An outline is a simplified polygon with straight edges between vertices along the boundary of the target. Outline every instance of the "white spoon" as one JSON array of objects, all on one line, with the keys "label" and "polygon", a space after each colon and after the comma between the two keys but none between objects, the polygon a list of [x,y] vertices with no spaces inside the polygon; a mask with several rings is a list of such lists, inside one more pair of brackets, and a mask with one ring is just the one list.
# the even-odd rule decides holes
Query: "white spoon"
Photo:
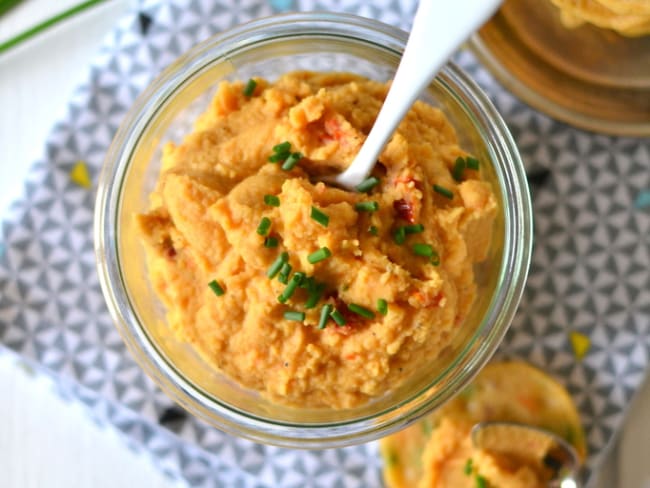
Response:
[{"label": "white spoon", "polygon": [[427,86],[457,48],[495,12],[503,0],[453,0],[449,1],[435,0],[421,0],[414,18],[412,29],[400,63],[391,87],[374,125],[360,151],[352,163],[343,173],[330,177],[329,181],[341,187],[351,190],[368,177],[385,145],[422,90]]}]

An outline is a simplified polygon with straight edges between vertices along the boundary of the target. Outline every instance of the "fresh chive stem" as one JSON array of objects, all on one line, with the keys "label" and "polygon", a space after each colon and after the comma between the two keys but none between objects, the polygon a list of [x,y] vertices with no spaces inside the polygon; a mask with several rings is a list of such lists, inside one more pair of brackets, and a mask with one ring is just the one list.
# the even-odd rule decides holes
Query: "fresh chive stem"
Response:
[{"label": "fresh chive stem", "polygon": [[311,215],[310,213],[311,219],[312,219],[320,224],[325,227],[328,227],[329,221],[329,216],[317,208],[313,206],[311,208]]},{"label": "fresh chive stem", "polygon": [[378,227],[374,225],[372,225],[368,228],[368,232],[374,236],[377,236],[379,232],[378,229]]},{"label": "fresh chive stem", "polygon": [[412,224],[414,225],[409,225],[403,226],[405,234],[408,235],[420,233],[424,231],[424,226],[421,224]]},{"label": "fresh chive stem", "polygon": [[294,152],[289,155],[285,160],[281,167],[283,170],[288,171],[292,170],[296,165],[303,157],[302,153],[298,152]]},{"label": "fresh chive stem", "polygon": [[269,248],[274,248],[278,247],[279,243],[278,238],[271,236],[267,236],[264,240],[264,247]]},{"label": "fresh chive stem", "polygon": [[466,167],[473,170],[479,170],[479,160],[473,157],[469,156],[466,159]]},{"label": "fresh chive stem", "polygon": [[310,309],[315,307],[322,297],[323,293],[325,290],[325,285],[321,283],[312,287],[308,289],[308,298],[305,304],[305,309]]},{"label": "fresh chive stem", "polygon": [[381,298],[377,300],[377,311],[382,315],[387,315],[388,309],[388,304],[386,300],[382,298]]},{"label": "fresh chive stem", "polygon": [[368,192],[378,184],[379,184],[380,180],[377,178],[373,176],[367,178],[358,185],[356,187],[357,191],[364,193]]},{"label": "fresh chive stem", "polygon": [[430,261],[434,266],[438,266],[440,263],[440,257],[437,251],[434,250],[432,256],[430,257]]},{"label": "fresh chive stem", "polygon": [[328,321],[333,308],[333,305],[329,304],[324,304],[321,310],[319,319],[318,326],[317,328],[321,330],[325,328]]},{"label": "fresh chive stem", "polygon": [[394,241],[396,244],[401,245],[405,242],[406,236],[406,232],[404,226],[399,226],[395,231],[393,235]]},{"label": "fresh chive stem", "polygon": [[433,186],[433,190],[437,193],[449,199],[453,199],[454,195],[452,191],[442,186],[435,184]]},{"label": "fresh chive stem", "polygon": [[286,320],[295,321],[299,321],[301,322],[305,320],[305,314],[306,313],[298,311],[290,310],[284,312],[284,317]]},{"label": "fresh chive stem", "polygon": [[222,287],[216,280],[212,280],[208,285],[210,289],[214,292],[215,295],[220,296],[224,295],[225,293],[224,289]]},{"label": "fresh chive stem", "polygon": [[291,143],[289,141],[285,141],[283,142],[278,144],[274,146],[273,145],[272,151],[275,153],[286,153],[290,151],[291,147]]},{"label": "fresh chive stem", "polygon": [[365,202],[359,202],[355,204],[355,210],[362,212],[374,212],[378,210],[379,206],[378,202],[374,201],[369,201]]},{"label": "fresh chive stem", "polygon": [[256,231],[259,235],[263,236],[267,235],[270,229],[271,225],[271,220],[267,217],[263,217],[260,222],[258,226]]},{"label": "fresh chive stem", "polygon": [[284,263],[288,262],[289,256],[287,252],[282,252],[275,260],[267,271],[267,278],[273,279],[280,271]]},{"label": "fresh chive stem", "polygon": [[463,173],[465,169],[466,165],[465,159],[461,157],[458,157],[455,162],[453,167],[452,174],[453,178],[458,182],[462,181]]},{"label": "fresh chive stem", "polygon": [[249,79],[243,90],[243,95],[247,97],[251,97],[253,94],[257,86],[257,82],[252,78],[250,79]]},{"label": "fresh chive stem", "polygon": [[282,266],[278,275],[278,280],[282,283],[286,285],[288,283],[290,274],[292,270],[292,266],[288,263],[284,263]]},{"label": "fresh chive stem", "polygon": [[331,256],[331,251],[326,247],[322,247],[314,252],[308,255],[307,259],[310,264],[315,264],[324,260]]},{"label": "fresh chive stem", "polygon": [[264,202],[265,204],[270,206],[279,207],[280,205],[280,201],[279,197],[274,195],[267,194],[262,198],[264,198]]},{"label": "fresh chive stem", "polygon": [[277,299],[282,303],[285,303],[294,293],[296,289],[300,284],[305,277],[305,274],[301,272],[296,272],[294,274],[284,290]]},{"label": "fresh chive stem", "polygon": [[347,306],[350,311],[365,318],[370,319],[374,318],[375,314],[370,310],[360,305],[353,303],[351,303],[347,305]]},{"label": "fresh chive stem", "polygon": [[431,245],[423,243],[415,243],[412,247],[413,253],[419,256],[432,257],[435,251]]},{"label": "fresh chive stem", "polygon": [[338,326],[343,326],[347,323],[345,319],[341,313],[336,308],[332,308],[334,309],[330,312],[330,316],[335,322]]}]

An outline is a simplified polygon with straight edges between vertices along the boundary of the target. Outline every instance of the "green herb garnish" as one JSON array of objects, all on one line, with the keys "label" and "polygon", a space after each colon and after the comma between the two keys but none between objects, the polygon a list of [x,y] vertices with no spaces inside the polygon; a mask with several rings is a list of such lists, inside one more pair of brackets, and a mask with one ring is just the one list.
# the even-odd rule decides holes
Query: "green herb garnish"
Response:
[{"label": "green herb garnish", "polygon": [[272,195],[266,194],[268,195],[264,195],[264,202],[265,204],[270,206],[279,207],[280,205],[280,200],[278,196]]},{"label": "green herb garnish", "polygon": [[289,155],[285,160],[281,167],[283,170],[288,171],[292,170],[296,165],[303,157],[302,153],[298,152],[294,152]]},{"label": "green herb garnish", "polygon": [[355,188],[360,192],[368,192],[378,184],[379,184],[380,180],[377,178],[373,176],[367,178],[358,185]]},{"label": "green herb garnish", "polygon": [[434,266],[438,266],[440,263],[440,257],[437,251],[434,250],[433,254],[430,257],[430,261]]},{"label": "green herb garnish", "polygon": [[433,256],[435,252],[432,246],[428,244],[421,243],[413,244],[412,249],[414,253],[419,256],[429,257]]},{"label": "green herb garnish", "polygon": [[314,308],[320,300],[325,290],[325,284],[319,283],[321,284],[313,284],[308,287],[308,298],[305,304],[305,308],[308,309]]},{"label": "green herb garnish", "polygon": [[284,284],[287,284],[292,270],[292,266],[287,262],[285,262],[282,266],[279,273],[278,277],[278,281],[279,281]]},{"label": "green herb garnish", "polygon": [[347,323],[345,319],[341,313],[335,308],[330,312],[330,316],[335,322],[338,326],[343,326]]},{"label": "green herb garnish", "polygon": [[258,226],[256,231],[259,235],[263,236],[267,235],[270,229],[271,225],[271,220],[267,217],[263,217],[260,222]]},{"label": "green herb garnish", "polygon": [[368,231],[371,235],[376,236],[378,235],[379,231],[378,232],[378,227],[374,225],[370,225],[372,226],[369,226]]},{"label": "green herb garnish", "polygon": [[469,156],[466,159],[466,167],[473,170],[479,170],[479,160],[473,157]]},{"label": "green herb garnish", "polygon": [[283,316],[286,320],[295,321],[300,321],[300,322],[304,321],[305,317],[305,313],[304,312],[289,310],[291,311],[285,311]]},{"label": "green herb garnish", "polygon": [[442,186],[440,186],[436,184],[433,185],[433,190],[437,193],[449,199],[453,199],[454,195],[452,191]]},{"label": "green herb garnish", "polygon": [[208,285],[210,289],[214,292],[215,295],[220,296],[224,295],[225,293],[224,289],[221,286],[216,280],[212,280]]},{"label": "green herb garnish", "polygon": [[408,235],[424,232],[424,226],[421,224],[412,224],[414,225],[409,225],[403,226],[405,234]]},{"label": "green herb garnish", "polygon": [[333,308],[333,305],[329,304],[324,304],[322,308],[321,309],[318,326],[317,328],[321,330],[325,328],[328,320]]},{"label": "green herb garnish", "polygon": [[396,244],[400,245],[404,243],[406,238],[406,234],[405,227],[401,226],[396,229],[396,230],[393,235],[394,240]]},{"label": "green herb garnish", "polygon": [[360,212],[374,212],[378,210],[379,208],[378,202],[374,201],[369,201],[367,202],[359,202],[355,204],[355,210],[356,210]]},{"label": "green herb garnish", "polygon": [[472,458],[468,458],[464,466],[463,470],[464,474],[468,476],[471,475],[471,474],[473,470],[473,460]]},{"label": "green herb garnish", "polygon": [[385,316],[388,312],[388,304],[386,300],[381,298],[377,300],[377,310],[380,314]]},{"label": "green herb garnish", "polygon": [[326,259],[331,256],[331,251],[327,247],[323,247],[308,255],[307,259],[310,264],[315,264]]},{"label": "green herb garnish", "polygon": [[271,236],[267,236],[264,240],[264,247],[269,248],[274,248],[278,247],[279,243],[278,238]]},{"label": "green herb garnish", "polygon": [[329,222],[329,216],[317,208],[313,206],[311,208],[311,215],[310,213],[311,218],[320,224],[325,227],[327,227]]},{"label": "green herb garnish", "polygon": [[288,261],[289,257],[287,252],[283,252],[275,260],[267,271],[267,278],[273,279],[280,271],[284,263]]},{"label": "green herb garnish", "polygon": [[465,169],[466,165],[465,159],[461,158],[463,157],[458,157],[455,162],[452,172],[452,175],[454,179],[458,182],[462,181],[463,173]]},{"label": "green herb garnish", "polygon": [[475,484],[476,488],[487,488],[488,484],[486,478],[479,474],[476,474],[475,480]]},{"label": "green herb garnish", "polygon": [[296,272],[294,274],[284,290],[278,297],[278,302],[285,303],[294,293],[296,289],[300,284],[305,277],[305,274],[301,272]]},{"label": "green herb garnish", "polygon": [[249,79],[243,90],[243,95],[247,97],[251,97],[253,94],[257,85],[257,83],[253,78]]},{"label": "green herb garnish", "polygon": [[370,310],[360,305],[352,303],[351,303],[347,305],[347,306],[350,311],[365,318],[370,319],[374,318],[375,314]]},{"label": "green herb garnish", "polygon": [[291,144],[287,141],[275,145],[272,149],[273,153],[268,159],[270,163],[275,163],[281,161],[285,161],[290,155]]}]

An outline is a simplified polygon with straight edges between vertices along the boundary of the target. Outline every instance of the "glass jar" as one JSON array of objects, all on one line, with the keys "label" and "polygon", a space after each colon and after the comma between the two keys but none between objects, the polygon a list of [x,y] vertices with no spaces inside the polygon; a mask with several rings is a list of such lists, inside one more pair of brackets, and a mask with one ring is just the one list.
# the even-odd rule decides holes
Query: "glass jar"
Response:
[{"label": "glass jar", "polygon": [[298,69],[353,72],[382,82],[392,78],[408,35],[397,29],[369,19],[334,13],[295,13],[256,20],[206,40],[172,63],[138,98],[121,125],[108,152],[99,183],[95,217],[95,242],[100,281],[110,312],[131,353],[162,390],[192,414],[222,430],[260,442],[298,448],[329,448],[370,441],[404,427],[437,407],[463,388],[493,354],[512,320],[524,286],[530,258],[532,238],[532,215],[527,184],[520,156],[504,122],[486,96],[459,68],[449,63],[420,98],[442,109],[458,133],[460,147],[485,162],[481,168],[497,195],[499,210],[488,258],[475,268],[478,290],[477,298],[454,340],[440,357],[423,362],[417,375],[366,405],[348,409],[304,408],[279,405],[235,383],[202,358],[191,346],[179,340],[167,327],[164,308],[149,283],[143,247],[139,240],[133,215],[148,211],[150,194],[159,175],[162,145],[168,141],[180,142],[192,129],[193,120],[206,108],[220,80],[249,79],[252,75],[272,80],[282,73]]}]

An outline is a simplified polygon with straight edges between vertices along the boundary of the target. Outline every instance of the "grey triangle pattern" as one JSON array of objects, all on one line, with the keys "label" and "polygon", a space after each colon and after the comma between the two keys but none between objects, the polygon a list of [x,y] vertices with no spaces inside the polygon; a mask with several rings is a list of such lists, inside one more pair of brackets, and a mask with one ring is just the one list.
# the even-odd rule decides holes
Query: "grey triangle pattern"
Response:
[{"label": "grey triangle pattern", "polygon": [[[92,239],[92,210],[95,192],[72,182],[70,172],[78,161],[85,161],[91,181],[95,183],[105,151],[126,110],[152,78],[190,46],[232,25],[284,9],[343,11],[371,17],[407,29],[417,4],[416,0],[142,0],[118,25],[90,66],[87,81],[73,94],[66,116],[53,127],[40,160],[33,165],[25,182],[23,195],[3,218],[0,253],[0,344],[41,366],[65,398],[84,404],[93,420],[118,430],[131,448],[146,452],[165,473],[192,486],[293,487],[382,487],[376,443],[337,450],[301,452],[260,445],[226,435],[193,418],[178,414],[173,431],[159,425],[172,402],[145,376],[127,352],[106,310],[95,272]],[[587,434],[590,453],[588,469],[593,472],[622,423],[626,408],[650,365],[650,213],[634,206],[635,197],[650,186],[650,141],[597,135],[576,130],[534,111],[505,91],[465,50],[454,58],[485,90],[497,106],[517,141],[527,168],[546,172],[533,189],[536,241],[530,275],[521,307],[498,355],[525,359],[553,373],[568,387],[579,408]],[[574,357],[568,333],[576,331],[590,338],[591,348],[581,362]],[[152,19],[144,36],[140,29],[140,13]]]}]

